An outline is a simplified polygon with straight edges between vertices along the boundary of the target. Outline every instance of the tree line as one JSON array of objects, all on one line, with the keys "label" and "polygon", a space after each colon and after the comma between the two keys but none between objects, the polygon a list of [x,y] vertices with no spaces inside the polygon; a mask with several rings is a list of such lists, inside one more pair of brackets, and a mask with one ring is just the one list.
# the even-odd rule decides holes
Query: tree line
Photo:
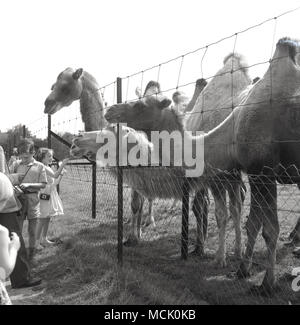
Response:
[{"label": "tree line", "polygon": [[[18,145],[24,136],[33,140],[35,144],[35,151],[42,147],[48,147],[48,141],[46,137],[46,139],[42,139],[32,134],[28,127],[19,124],[7,130],[7,132],[3,133],[0,132],[0,144],[3,148],[6,154],[6,158],[9,159],[13,152],[13,148],[18,146]],[[57,160],[61,160],[69,156],[69,148],[53,137],[51,141],[51,146],[54,152],[54,156]],[[65,132],[57,135],[61,136],[65,140],[71,143],[72,139],[73,139],[74,135],[68,132]]]}]

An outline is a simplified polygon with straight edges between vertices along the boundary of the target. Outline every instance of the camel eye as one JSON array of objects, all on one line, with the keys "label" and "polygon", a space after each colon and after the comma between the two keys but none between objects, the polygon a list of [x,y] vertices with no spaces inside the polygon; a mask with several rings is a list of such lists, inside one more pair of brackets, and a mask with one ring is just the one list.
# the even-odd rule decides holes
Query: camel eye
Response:
[{"label": "camel eye", "polygon": [[61,87],[61,91],[64,95],[68,95],[70,91],[69,87],[67,86],[63,86]]}]

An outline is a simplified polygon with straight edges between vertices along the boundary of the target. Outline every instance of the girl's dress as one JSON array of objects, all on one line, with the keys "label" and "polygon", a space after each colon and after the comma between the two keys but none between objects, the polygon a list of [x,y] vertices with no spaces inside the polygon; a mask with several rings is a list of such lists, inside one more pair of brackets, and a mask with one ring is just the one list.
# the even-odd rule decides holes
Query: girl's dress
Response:
[{"label": "girl's dress", "polygon": [[12,305],[11,301],[6,290],[4,283],[0,280],[0,305]]},{"label": "girl's dress", "polygon": [[40,202],[40,210],[41,214],[40,217],[43,218],[59,216],[60,215],[64,215],[62,202],[59,196],[57,191],[57,187],[58,181],[56,180],[52,177],[48,175],[47,176],[47,184],[45,188],[41,190],[41,194],[45,194],[50,195],[50,199],[49,200],[41,199]]}]

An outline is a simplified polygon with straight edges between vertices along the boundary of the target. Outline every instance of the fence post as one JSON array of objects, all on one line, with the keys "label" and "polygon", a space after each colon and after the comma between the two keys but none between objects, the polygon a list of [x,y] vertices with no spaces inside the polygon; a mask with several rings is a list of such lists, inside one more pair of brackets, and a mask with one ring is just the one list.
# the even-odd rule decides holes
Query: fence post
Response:
[{"label": "fence post", "polygon": [[181,239],[181,258],[185,260],[187,260],[188,256],[188,247],[189,227],[189,188],[187,179],[184,179],[182,187],[182,228]]},{"label": "fence post", "polygon": [[48,114],[48,134],[47,141],[47,145],[49,149],[52,149],[51,133],[51,116],[52,115]]},{"label": "fence post", "polygon": [[[116,151],[118,178],[118,254],[117,252],[118,258],[118,265],[121,266],[123,265],[123,170],[121,166],[120,165],[120,136],[122,131],[122,127],[118,123],[117,130],[117,146]],[[118,77],[117,80],[117,103],[122,103],[122,79]]]},{"label": "fence post", "polygon": [[96,189],[97,179],[97,167],[96,162],[93,162],[92,165],[92,219],[96,219],[96,193],[97,187]]},{"label": "fence post", "polygon": [[[50,149],[52,149],[52,141],[51,137],[52,137],[51,133],[52,125],[51,115],[49,113],[48,116],[48,128],[47,143],[47,147]],[[56,186],[58,194],[60,193],[60,188],[59,184]],[[57,162],[56,168],[58,169],[59,168],[58,161]]]}]

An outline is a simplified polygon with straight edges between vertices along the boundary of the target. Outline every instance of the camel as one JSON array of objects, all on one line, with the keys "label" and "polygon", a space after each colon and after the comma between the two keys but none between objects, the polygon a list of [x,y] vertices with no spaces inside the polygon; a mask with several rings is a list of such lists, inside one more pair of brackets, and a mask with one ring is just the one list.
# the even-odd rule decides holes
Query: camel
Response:
[{"label": "camel", "polygon": [[[59,74],[56,81],[51,88],[51,92],[46,99],[44,104],[45,106],[44,113],[52,115],[54,114],[64,107],[70,106],[75,100],[80,100],[80,111],[85,131],[93,131],[100,130],[107,126],[107,122],[104,117],[104,108],[102,99],[100,95],[98,83],[93,76],[81,68],[74,70],[71,68],[67,68]],[[149,204],[149,210],[143,225],[147,226],[151,224],[155,227],[155,222],[152,213],[152,202],[150,199]],[[160,93],[160,89],[154,88],[158,85],[154,83],[147,85],[144,95],[151,95],[156,92]]]},{"label": "camel", "polygon": [[80,100],[80,110],[83,122],[85,127],[85,131],[90,131],[99,130],[105,127],[107,123],[104,117],[104,108],[102,99],[99,94],[99,87],[94,77],[87,72],[80,68],[75,71],[71,68],[67,68],[59,74],[56,81],[51,88],[51,92],[45,101],[45,105],[44,114],[54,114],[64,107],[71,105],[76,100]]},{"label": "camel", "polygon": [[[197,229],[197,242],[196,247],[194,253],[200,256],[204,256],[204,243],[207,230],[207,215],[208,211],[205,207],[209,205],[207,204],[203,209],[198,203],[198,199],[195,199],[193,205],[193,209],[195,216],[198,221],[197,223],[199,226]],[[129,123],[129,127],[132,124],[136,130],[144,131],[147,135],[149,140],[151,136],[152,126],[152,120],[150,119],[151,126],[150,128],[145,119],[141,119],[143,120],[141,126],[133,122],[136,121],[136,113],[138,114],[143,111],[136,110],[133,115],[125,120],[121,118],[112,120],[109,122],[115,123],[122,122]],[[149,81],[147,85],[143,96],[141,95],[141,91],[137,86],[136,91],[136,95],[140,98],[147,98],[150,96],[160,96],[162,99],[160,84],[155,81]],[[185,108],[190,102],[189,98],[182,92],[177,91],[172,95],[173,103],[172,109],[178,112],[183,112]],[[195,91],[193,98],[202,91],[207,84],[205,80],[203,80],[199,83],[196,83]],[[134,198],[137,207],[141,204],[143,204],[143,200],[139,199],[139,195],[137,192]],[[178,201],[177,195],[170,208],[170,212],[174,209]],[[201,197],[201,201],[209,201],[208,193],[203,193],[207,196]],[[137,237],[131,240],[131,244],[139,242],[138,241]],[[216,260],[216,263],[222,265],[221,258],[220,261]],[[163,153],[164,152],[160,151],[159,157],[162,158]],[[117,110],[115,116],[119,116],[118,112]],[[199,221],[204,220],[203,224]],[[137,210],[141,210],[141,206],[140,208]]]},{"label": "camel", "polygon": [[247,64],[244,58],[241,54],[234,53],[230,53],[223,59],[223,67],[216,74],[201,93],[199,94],[193,107],[188,113],[186,110],[185,129],[191,131],[200,131],[208,132],[221,123],[232,111],[235,106],[240,103],[245,93],[247,94],[247,88],[251,86],[251,79],[248,74]]},{"label": "camel", "polygon": [[[146,86],[143,96],[144,97],[155,95],[157,95],[161,93],[160,85],[159,83],[154,81],[150,81]],[[156,228],[155,220],[153,214],[153,200],[150,198],[148,198],[148,213],[144,221],[144,227],[147,227],[151,225]],[[136,95],[140,98],[142,98],[142,94],[140,89],[137,86],[136,91]],[[139,195],[136,193],[132,193],[132,198],[136,197]]]},{"label": "camel", "polygon": [[[204,79],[197,80],[192,101],[196,103],[192,113],[187,119],[198,118],[194,112],[199,108],[199,97],[204,95],[206,102],[213,106],[214,110],[210,109],[206,112],[203,105],[201,106],[207,115],[199,124],[198,130],[211,128],[219,123],[232,111],[232,102],[236,102],[240,99],[242,91],[251,84],[251,80],[248,75],[242,55],[230,54],[224,59],[224,67],[221,69],[207,86]],[[129,127],[146,132],[147,134],[151,131],[166,131],[171,132],[177,130],[183,133],[185,129],[183,119],[182,112],[187,101],[184,95],[177,92],[173,96],[173,100],[175,104],[172,109],[168,108],[162,110],[157,106],[149,106],[146,101],[143,106],[141,102],[112,106],[106,113],[105,118],[111,123],[126,123]],[[240,175],[233,183],[223,184],[214,179],[210,185],[216,204],[216,217],[219,229],[219,247],[216,257],[216,263],[222,267],[226,267],[226,256],[225,235],[227,222],[226,193],[227,189],[230,199],[230,211],[233,218],[236,232],[235,255],[239,260],[241,257],[241,231],[240,224],[241,208],[244,195],[239,183]],[[208,197],[208,192],[202,187],[200,192],[196,193],[193,207],[193,211],[197,220],[197,239],[195,252],[201,256],[204,256],[204,242],[206,237],[207,225],[207,215],[209,202]],[[218,90],[219,92],[216,100],[218,105],[224,101],[226,106],[214,106],[213,98],[207,97]],[[236,70],[233,74],[235,81],[231,90],[232,77],[231,74],[226,73],[231,71],[233,66]],[[205,123],[209,124],[209,126],[203,125]],[[228,109],[228,102],[231,102]],[[231,98],[231,94],[235,95]]]},{"label": "camel", "polygon": [[192,98],[184,109],[184,113],[190,112],[193,109],[200,94],[203,90],[207,83],[206,80],[204,83],[203,80],[205,80],[201,78],[196,81],[194,92]]},{"label": "camel", "polygon": [[[172,99],[174,103],[173,109],[178,113],[182,113],[181,114],[185,111],[187,107],[192,101],[184,92],[180,91],[173,92]],[[194,93],[196,93],[197,86],[195,89]],[[203,89],[205,87],[204,85]]]},{"label": "camel", "polygon": [[274,269],[276,261],[276,249],[279,231],[279,225],[277,213],[277,182],[287,184],[300,182],[299,172],[300,164],[300,120],[298,109],[300,102],[300,68],[295,57],[300,50],[300,42],[289,38],[282,38],[278,42],[269,66],[264,76],[250,88],[244,98],[225,120],[204,136],[204,145],[205,168],[202,178],[216,176],[216,172],[220,170],[220,176],[225,172],[235,169],[243,171],[248,174],[251,192],[250,214],[246,223],[247,241],[245,255],[237,273],[238,277],[247,277],[251,266],[255,241],[261,228],[267,249],[266,266],[266,272],[262,284],[254,289],[257,294],[272,294],[275,289],[275,278]]},{"label": "camel", "polygon": [[[141,214],[144,198],[158,198],[168,199],[172,198],[181,199],[183,195],[183,186],[185,182],[185,170],[181,167],[175,167],[171,168],[163,167],[149,169],[141,168],[124,168],[123,173],[124,183],[128,184],[133,190],[134,195],[133,200],[134,209],[135,213],[131,225],[131,231],[128,240],[133,243],[139,241],[141,234]],[[102,166],[106,166],[108,162],[100,160],[104,158],[96,153],[104,146],[105,138],[110,137],[116,138],[117,132],[116,127],[110,126],[100,131],[84,132],[74,138],[70,152],[71,156],[79,158],[86,155]],[[144,152],[151,154],[157,153],[153,149],[153,145],[148,139],[146,133],[124,126],[122,128],[122,140],[130,137],[130,142],[127,146],[127,150],[124,157],[122,156],[121,160],[126,161],[128,154],[132,148],[137,143],[142,147]],[[147,101],[153,101],[163,109],[171,104],[171,101],[166,99],[160,100],[150,96]],[[189,190],[197,189],[203,187],[202,183],[197,183],[190,179],[189,186]],[[109,149],[112,156],[116,157],[115,142]],[[117,176],[117,168],[110,168],[111,171],[116,178]],[[198,138],[194,137],[193,149]],[[158,154],[157,161],[161,160],[160,154]],[[150,157],[148,160],[150,167]]]}]

